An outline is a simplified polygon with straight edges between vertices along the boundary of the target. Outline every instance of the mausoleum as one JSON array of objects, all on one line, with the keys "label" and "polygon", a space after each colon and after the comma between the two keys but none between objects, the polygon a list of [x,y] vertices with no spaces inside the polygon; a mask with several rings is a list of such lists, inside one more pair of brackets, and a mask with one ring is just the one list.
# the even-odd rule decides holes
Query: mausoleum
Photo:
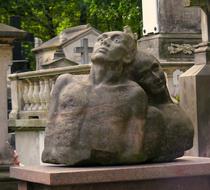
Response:
[{"label": "mausoleum", "polygon": [[[92,50],[92,48],[98,35],[100,34],[100,32],[88,24],[69,28],[60,33],[59,35],[53,38],[37,47],[32,50],[35,54],[36,60],[36,68],[39,69],[52,68],[56,67],[55,64],[58,67],[75,65],[80,64],[86,64],[90,63],[90,57]],[[62,62],[59,65],[58,62]],[[60,60],[63,59],[62,61]],[[53,65],[52,67],[50,66]]]}]

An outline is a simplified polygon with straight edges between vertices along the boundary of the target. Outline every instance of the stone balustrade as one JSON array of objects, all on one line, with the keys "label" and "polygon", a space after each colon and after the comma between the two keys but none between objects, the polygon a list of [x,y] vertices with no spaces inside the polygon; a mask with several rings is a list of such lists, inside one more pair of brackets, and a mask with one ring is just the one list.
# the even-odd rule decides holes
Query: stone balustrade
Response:
[{"label": "stone balustrade", "polygon": [[33,71],[29,72],[19,73],[8,75],[11,82],[11,90],[12,106],[12,110],[10,113],[9,118],[10,120],[25,119],[45,119],[46,117],[51,93],[57,77],[62,74],[67,73],[76,75],[83,74],[88,74],[90,69],[90,65],[79,65],[75,66],[65,67],[59,68]]}]

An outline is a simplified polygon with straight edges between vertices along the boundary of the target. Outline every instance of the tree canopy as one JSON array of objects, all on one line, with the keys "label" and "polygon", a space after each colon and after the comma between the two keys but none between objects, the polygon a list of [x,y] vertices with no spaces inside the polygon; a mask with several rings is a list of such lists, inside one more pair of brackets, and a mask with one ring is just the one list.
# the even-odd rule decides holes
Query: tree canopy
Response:
[{"label": "tree canopy", "polygon": [[87,21],[97,28],[102,31],[121,30],[122,30],[123,26],[128,25],[132,28],[132,30],[138,34],[140,37],[142,25],[141,4],[141,0],[114,0],[116,1],[110,0],[84,0],[88,7],[88,14]]},{"label": "tree canopy", "polygon": [[122,30],[124,25],[128,25],[132,28],[133,32],[137,33],[140,38],[141,34],[142,27],[141,4],[141,0],[6,0],[0,0],[0,23],[10,24],[10,16],[19,16],[21,20],[21,29],[33,34],[35,38],[36,37],[40,38],[44,41],[48,40],[52,38],[58,34],[63,30],[70,27],[88,23],[100,31]]},{"label": "tree canopy", "polygon": [[37,37],[41,38],[43,40],[47,40],[53,37],[66,27],[70,27],[78,24],[79,12],[77,1],[71,0],[47,0],[41,1],[43,0],[1,0],[0,9],[1,15],[4,15],[5,15],[6,19],[2,16],[3,22],[7,21],[9,25],[9,16],[18,15],[21,19],[21,28],[28,32],[33,33]]},{"label": "tree canopy", "polygon": [[141,32],[141,0],[73,0],[6,0],[0,0],[0,22],[4,23],[9,24],[9,17],[15,15],[20,16],[22,23],[22,29],[33,34],[38,37],[45,41],[53,37],[62,31],[63,29],[77,25],[89,23],[96,28],[101,31],[118,30],[122,30],[124,25],[130,25],[134,32],[137,32],[140,36]]}]

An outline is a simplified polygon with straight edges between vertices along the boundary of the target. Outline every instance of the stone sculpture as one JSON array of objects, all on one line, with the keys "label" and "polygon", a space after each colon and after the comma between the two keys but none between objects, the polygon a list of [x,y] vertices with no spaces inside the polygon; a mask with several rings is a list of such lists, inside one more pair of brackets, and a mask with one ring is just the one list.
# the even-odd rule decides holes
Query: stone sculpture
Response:
[{"label": "stone sculpture", "polygon": [[[73,76],[69,74],[61,75],[57,80],[53,91],[50,105],[48,122],[45,135],[45,145],[42,157],[43,162],[59,164],[76,165],[97,165],[132,164],[141,163],[147,161],[165,161],[172,160],[181,155],[185,149],[190,148],[192,140],[191,128],[188,132],[184,123],[179,125],[177,136],[186,131],[187,143],[189,140],[189,145],[180,150],[181,154],[169,155],[171,149],[165,149],[164,144],[173,133],[177,132],[176,129],[166,132],[168,128],[176,128],[176,124],[171,126],[167,123],[174,122],[173,118],[169,118],[165,116],[164,107],[163,110],[159,101],[157,105],[148,104],[147,91],[144,85],[134,78],[129,77],[128,72],[134,61],[137,52],[135,36],[128,28],[123,32],[117,31],[104,33],[98,37],[91,57],[92,63],[91,70],[89,76]],[[152,90],[159,91],[159,87],[154,90],[152,86]],[[135,72],[140,72],[137,68]],[[179,146],[174,151],[178,151]],[[136,58],[135,63],[138,62]],[[148,94],[150,103],[150,98]]]},{"label": "stone sculpture", "polygon": [[105,33],[99,36],[95,45],[91,59],[93,64],[91,70],[88,80],[82,80],[68,74],[60,76],[57,80],[54,89],[51,102],[49,121],[46,129],[45,144],[45,148],[42,156],[43,162],[56,163],[62,163],[71,165],[78,164],[111,164],[136,163],[143,160],[142,155],[143,128],[147,111],[147,97],[143,89],[136,83],[128,79],[127,74],[127,69],[134,59],[136,50],[136,42],[131,33],[116,31]]}]

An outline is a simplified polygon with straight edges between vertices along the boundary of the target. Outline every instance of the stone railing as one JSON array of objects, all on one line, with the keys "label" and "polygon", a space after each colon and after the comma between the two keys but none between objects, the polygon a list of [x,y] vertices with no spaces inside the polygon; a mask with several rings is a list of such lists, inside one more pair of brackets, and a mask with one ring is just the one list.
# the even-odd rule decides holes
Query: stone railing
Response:
[{"label": "stone railing", "polygon": [[61,68],[41,70],[34,71],[22,73],[12,74],[8,76],[11,82],[11,90],[12,106],[12,110],[10,113],[9,118],[10,120],[27,119],[44,119],[46,118],[49,102],[51,92],[52,92],[55,81],[58,76],[65,73],[68,73],[76,75],[84,74],[88,74],[90,70],[90,65],[80,65],[76,66],[64,67]]}]

